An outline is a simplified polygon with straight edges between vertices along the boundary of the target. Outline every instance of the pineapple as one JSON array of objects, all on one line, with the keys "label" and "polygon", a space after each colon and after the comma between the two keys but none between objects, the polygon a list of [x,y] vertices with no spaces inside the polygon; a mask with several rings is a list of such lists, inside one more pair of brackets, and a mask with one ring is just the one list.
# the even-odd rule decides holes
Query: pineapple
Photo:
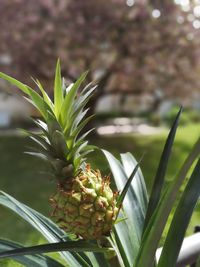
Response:
[{"label": "pineapple", "polygon": [[41,133],[35,133],[29,132],[30,136],[38,145],[35,151],[28,153],[44,159],[50,163],[57,185],[56,194],[50,198],[50,202],[53,208],[52,214],[59,226],[67,232],[75,234],[77,237],[85,239],[99,239],[110,232],[115,221],[119,210],[117,203],[118,193],[111,191],[109,177],[103,177],[98,169],[97,171],[92,170],[86,160],[85,156],[92,151],[95,147],[88,145],[86,138],[90,131],[80,136],[80,132],[92,116],[85,118],[88,109],[84,108],[92,95],[96,87],[91,84],[87,85],[79,94],[78,90],[85,78],[87,73],[82,74],[80,78],[73,84],[67,87],[65,82],[61,77],[60,63],[58,59],[55,73],[54,92],[54,102],[52,102],[47,94],[38,80],[35,81],[41,93],[41,95],[28,86],[1,72],[0,77],[14,84],[28,96],[27,100],[33,104],[41,114],[42,119],[35,119],[34,122],[41,131]]}]

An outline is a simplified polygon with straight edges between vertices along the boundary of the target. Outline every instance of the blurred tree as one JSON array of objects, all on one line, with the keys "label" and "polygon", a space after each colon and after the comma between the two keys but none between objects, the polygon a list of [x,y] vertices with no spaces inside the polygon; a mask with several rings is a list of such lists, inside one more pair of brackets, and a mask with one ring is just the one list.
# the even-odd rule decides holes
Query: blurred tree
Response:
[{"label": "blurred tree", "polygon": [[196,1],[144,0],[89,0],[85,1],[79,0],[10,0],[1,0],[0,19],[0,59],[1,69],[25,81],[29,79],[30,74],[46,83],[51,88],[54,68],[57,57],[61,57],[63,74],[68,79],[73,80],[86,69],[90,70],[89,80],[95,79],[99,80],[99,89],[93,101],[94,107],[98,97],[106,92],[122,92],[126,94],[132,93],[140,95],[146,93],[155,94],[155,109],[160,98],[156,97],[158,91],[166,97],[179,96],[185,96],[199,90],[200,85],[199,72],[199,24],[197,8],[195,15],[194,7],[200,7]]}]

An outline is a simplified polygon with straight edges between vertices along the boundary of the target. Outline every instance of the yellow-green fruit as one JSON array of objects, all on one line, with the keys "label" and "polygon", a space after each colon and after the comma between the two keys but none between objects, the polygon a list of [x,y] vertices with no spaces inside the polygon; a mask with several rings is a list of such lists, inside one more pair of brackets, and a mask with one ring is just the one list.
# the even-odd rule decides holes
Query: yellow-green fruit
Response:
[{"label": "yellow-green fruit", "polygon": [[85,171],[81,171],[79,175],[76,177],[66,181],[65,185],[59,185],[57,192],[51,199],[51,202],[54,208],[53,214],[59,226],[67,232],[75,233],[79,237],[86,239],[97,239],[109,234],[116,219],[118,211],[116,204],[117,193],[113,192],[110,187],[108,177],[102,177],[99,171],[92,171],[88,165]]}]

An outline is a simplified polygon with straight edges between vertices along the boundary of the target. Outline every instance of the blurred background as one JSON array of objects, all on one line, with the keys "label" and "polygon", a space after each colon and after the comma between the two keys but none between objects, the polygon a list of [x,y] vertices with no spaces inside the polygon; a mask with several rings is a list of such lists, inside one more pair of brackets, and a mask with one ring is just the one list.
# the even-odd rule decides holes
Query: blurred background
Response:
[{"label": "blurred background", "polygon": [[[31,77],[38,78],[52,97],[52,92],[55,66],[57,58],[61,58],[62,74],[69,82],[73,82],[84,70],[89,70],[88,81],[97,80],[98,84],[97,92],[90,103],[91,111],[97,114],[93,124],[96,128],[96,134],[91,135],[91,142],[109,150],[118,155],[123,152],[130,151],[138,160],[145,153],[141,166],[149,189],[150,190],[166,136],[180,105],[184,105],[184,109],[168,172],[168,181],[172,180],[182,162],[197,139],[200,132],[200,0],[89,0],[85,1],[79,0],[0,0],[0,70],[34,87]],[[5,191],[48,216],[50,212],[48,200],[53,191],[55,186],[46,175],[41,172],[49,168],[44,163],[22,153],[31,142],[21,134],[16,128],[32,128],[32,123],[29,116],[38,116],[34,109],[25,102],[16,88],[11,87],[1,79],[0,82],[0,189]],[[25,223],[8,212],[1,207],[1,215],[0,226],[1,236],[14,239],[28,244],[37,242],[41,240],[38,234],[31,231]],[[103,155],[97,153],[90,158],[94,166],[108,174],[109,170]],[[193,227],[200,223],[200,207],[197,207],[188,233],[193,232]]]}]

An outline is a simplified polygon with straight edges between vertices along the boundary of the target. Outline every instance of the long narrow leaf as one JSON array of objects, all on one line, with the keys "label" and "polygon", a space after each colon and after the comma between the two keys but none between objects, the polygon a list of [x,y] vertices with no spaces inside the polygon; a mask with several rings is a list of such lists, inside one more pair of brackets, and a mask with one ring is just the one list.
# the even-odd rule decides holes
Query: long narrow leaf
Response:
[{"label": "long narrow leaf", "polygon": [[17,87],[31,98],[33,102],[31,103],[33,104],[37,107],[43,117],[46,118],[46,111],[49,107],[38,93],[33,90],[33,89],[26,85],[13,78],[12,77],[1,72],[0,73],[0,78],[2,78],[6,80]]},{"label": "long narrow leaf", "polygon": [[[136,192],[138,189],[136,179],[140,178],[138,174],[133,180],[129,189],[124,199],[123,205],[124,215],[128,219],[115,225],[115,228],[120,240],[121,244],[129,261],[129,265],[133,264],[135,258],[138,252],[140,246],[142,230],[144,221],[143,206],[142,209],[137,197]],[[103,151],[108,161],[116,184],[119,191],[123,191],[125,185],[127,181],[134,169],[137,164],[128,153],[123,155],[123,163],[127,167],[123,167],[121,163],[110,153],[104,150]],[[120,212],[119,216],[124,217]],[[132,163],[128,163],[128,159],[130,162]]]},{"label": "long narrow leaf", "polygon": [[151,192],[148,206],[147,213],[145,219],[144,231],[148,223],[150,218],[152,215],[159,201],[164,182],[165,177],[169,159],[174,141],[175,136],[178,125],[179,119],[182,111],[182,107],[181,107],[177,115],[170,131],[163,150],[158,167],[154,181],[153,187]]},{"label": "long narrow leaf", "polygon": [[193,211],[200,194],[200,159],[196,165],[191,177],[189,180],[187,185],[184,191],[177,207],[174,215],[170,227],[162,252],[158,265],[158,267],[175,267],[183,239]]},{"label": "long narrow leaf", "polygon": [[7,81],[18,88],[26,94],[29,95],[29,93],[28,86],[24,84],[12,77],[1,72],[0,73],[0,78],[1,78]]},{"label": "long narrow leaf", "polygon": [[[142,172],[140,168],[138,168],[136,175],[135,173],[135,177],[133,180],[129,189],[135,197],[137,200],[139,208],[140,206],[140,210],[141,214],[140,215],[142,218],[143,223],[141,224],[144,224],[144,220],[146,213],[148,201],[148,195],[146,186],[144,178]],[[123,166],[124,169],[127,176],[129,177],[137,164],[137,162],[131,153],[127,152],[129,153],[125,153],[121,154],[121,158]]]},{"label": "long narrow leaf", "polygon": [[29,247],[19,248],[12,250],[1,252],[0,253],[0,258],[6,258],[16,256],[25,255],[44,254],[42,253],[57,252],[63,251],[78,252],[108,252],[114,250],[111,248],[106,248],[100,247],[94,244],[87,241],[81,240],[77,240],[79,241],[72,241],[62,242],[33,246]]},{"label": "long narrow leaf", "polygon": [[73,117],[72,121],[73,123],[70,127],[70,129],[71,131],[76,128],[79,123],[81,122],[87,113],[89,109],[90,108],[83,110],[85,111],[80,110],[80,112],[75,114]]},{"label": "long narrow leaf", "polygon": [[81,94],[77,100],[78,101],[74,103],[74,109],[75,113],[74,111],[75,114],[78,110],[79,109],[84,108],[90,99],[92,97],[93,93],[97,87],[98,86],[94,86],[90,89],[89,90],[90,84],[87,86],[88,90],[89,91],[85,91],[84,88],[81,93]]},{"label": "long narrow leaf", "polygon": [[47,119],[47,110],[51,111],[50,110],[50,107],[49,107],[41,96],[35,91],[31,88],[30,87],[28,88],[30,97],[32,99],[33,103],[39,111],[45,120]]},{"label": "long narrow leaf", "polygon": [[44,89],[42,85],[38,79],[34,80],[34,81],[40,90],[43,96],[44,100],[49,106],[52,110],[54,113],[54,106],[50,98]]},{"label": "long narrow leaf", "polygon": [[[108,238],[110,243],[114,249],[117,256],[118,260],[120,264],[120,267],[126,267],[130,267],[129,263],[127,263],[127,266],[124,264],[126,264],[126,260],[123,257],[118,245],[117,246],[116,240],[116,236],[111,233],[111,237]],[[126,255],[125,256],[126,258]]]},{"label": "long narrow leaf", "polygon": [[[41,255],[22,255],[18,256],[10,256],[10,258],[24,265],[24,266],[33,267],[64,267],[64,265],[63,265],[57,261],[47,256]],[[17,244],[12,241],[4,240],[0,239],[0,253],[1,253],[8,250],[20,249],[24,248],[21,245]]]},{"label": "long narrow leaf", "polygon": [[152,216],[147,226],[143,236],[142,242],[138,256],[135,262],[134,267],[152,267],[154,263],[154,259],[157,248],[168,217],[175,201],[176,197],[181,185],[185,178],[194,161],[196,160],[200,153],[200,138],[193,148],[191,152],[185,161],[177,176],[175,177],[174,181],[170,184],[165,193],[161,199],[158,206]]},{"label": "long narrow leaf", "polygon": [[[120,227],[124,227],[122,229],[128,233],[121,235],[118,233],[121,242],[123,242],[126,254],[130,261],[130,263],[132,262],[139,248],[140,239],[139,235],[139,231],[137,231],[136,220],[137,220],[135,215],[133,211],[134,209],[133,205],[135,205],[134,201],[129,201],[128,196],[130,195],[130,191],[129,190],[124,200],[124,202],[123,209],[125,213],[125,217],[128,217],[127,221],[120,223],[120,225],[116,225],[116,231],[121,231]],[[102,151],[105,155],[108,161],[118,190],[122,191],[128,179],[128,178],[121,164],[112,154],[105,150]],[[126,244],[125,245],[125,241],[130,243]]]},{"label": "long narrow leaf", "polygon": [[61,71],[60,64],[60,60],[58,59],[56,67],[55,77],[54,86],[54,100],[55,112],[57,119],[60,113],[61,108],[63,101],[63,95],[62,82]]},{"label": "long narrow leaf", "polygon": [[69,115],[71,111],[71,106],[72,108],[73,101],[80,86],[85,79],[87,75],[88,72],[84,72],[80,77],[73,85],[68,92],[67,92],[64,100],[61,107],[61,119],[60,117],[63,127],[63,128],[67,128],[68,118]]},{"label": "long narrow leaf", "polygon": [[124,196],[125,198],[127,192],[134,177],[139,167],[139,162],[134,169],[131,175],[127,181],[122,192],[121,193],[117,201],[117,206],[120,206],[122,203],[124,199]]}]

